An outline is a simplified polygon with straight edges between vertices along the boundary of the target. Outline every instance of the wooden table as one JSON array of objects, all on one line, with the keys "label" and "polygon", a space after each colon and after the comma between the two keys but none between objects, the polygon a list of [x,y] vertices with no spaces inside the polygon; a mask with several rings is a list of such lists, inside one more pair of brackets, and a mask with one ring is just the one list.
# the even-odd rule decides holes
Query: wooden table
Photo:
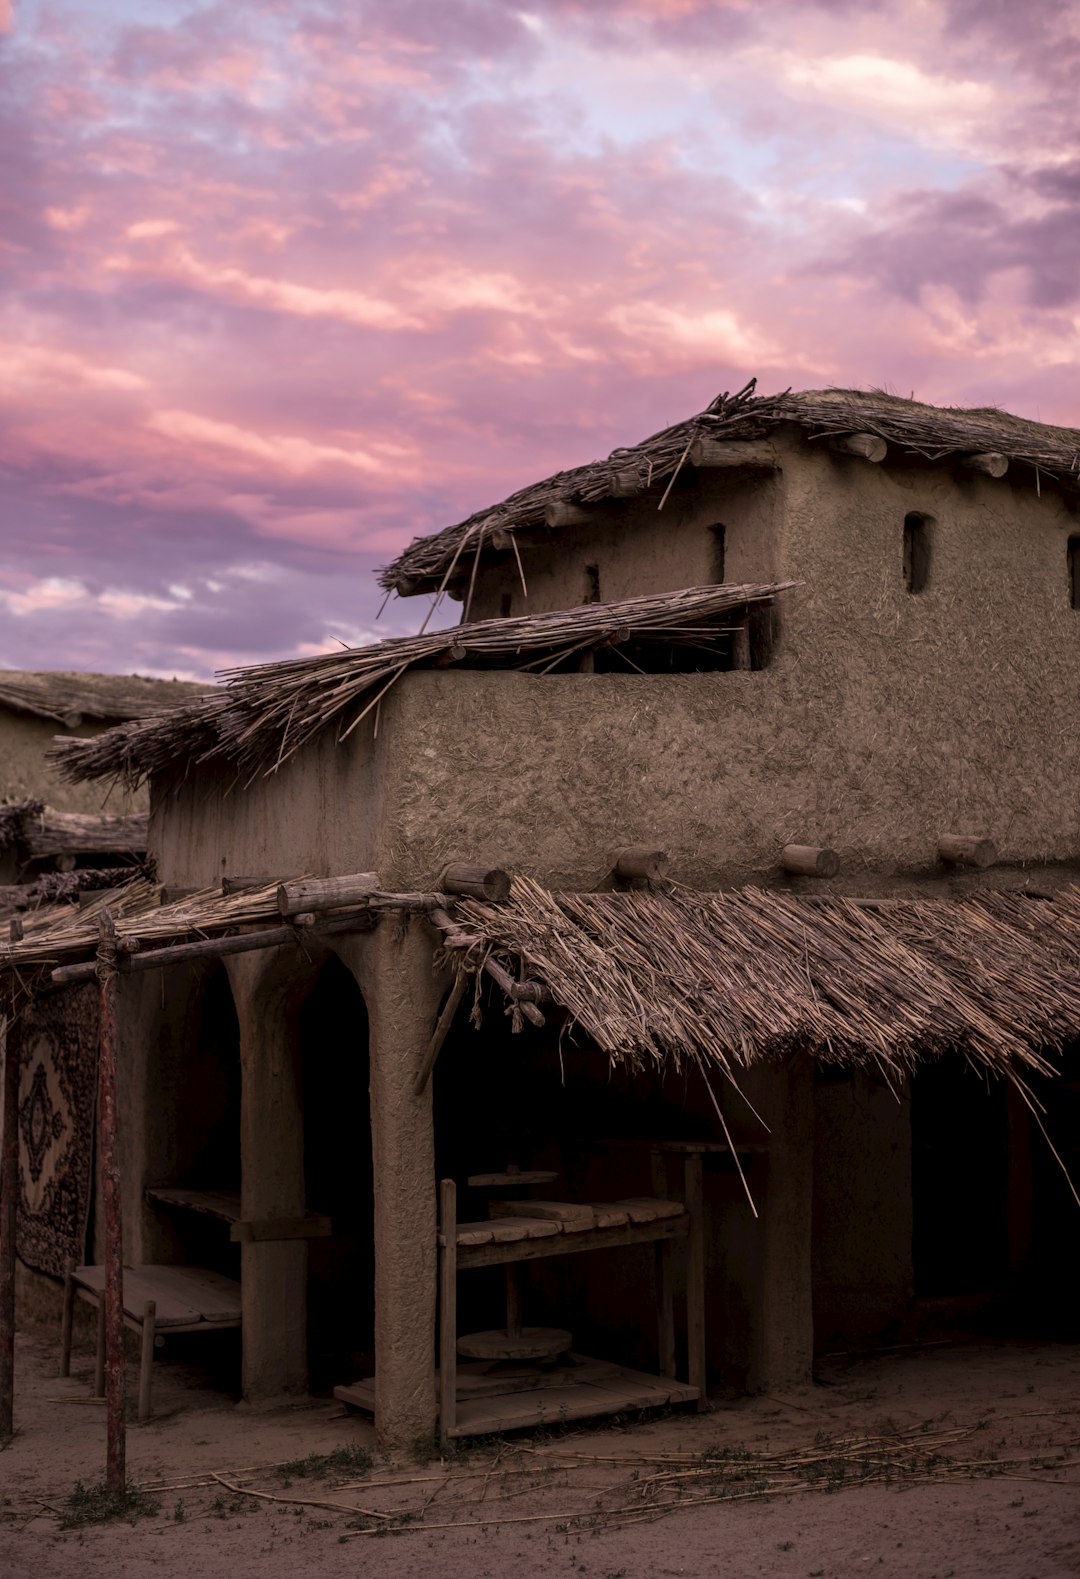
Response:
[{"label": "wooden table", "polygon": [[[138,1417],[141,1422],[151,1415],[151,1367],[154,1348],[163,1329],[173,1333],[222,1331],[241,1327],[241,1295],[240,1284],[208,1269],[167,1265],[142,1265],[123,1268],[123,1314],[126,1327],[141,1334],[141,1352]],[[104,1396],[105,1267],[68,1264],[65,1280],[60,1375],[69,1376],[74,1302],[77,1297],[97,1306],[98,1324],[94,1397]]]},{"label": "wooden table", "polygon": [[[638,1407],[705,1399],[704,1273],[700,1154],[686,1159],[687,1197],[685,1202],[648,1197],[603,1203],[511,1202],[511,1214],[473,1223],[457,1223],[457,1189],[453,1180],[443,1180],[440,1193],[439,1269],[440,1285],[439,1381],[440,1434],[444,1438],[509,1429],[553,1419],[567,1420]],[[457,1351],[457,1272],[485,1266],[518,1264],[537,1259],[601,1249],[615,1249],[647,1243],[657,1245],[657,1310],[662,1376],[655,1377],[571,1354],[569,1368],[538,1378],[524,1390],[519,1378],[502,1384],[476,1367],[459,1366]],[[686,1240],[688,1380],[676,1380],[674,1308],[670,1252],[673,1241]],[[475,1384],[459,1399],[459,1370],[463,1381]]]}]

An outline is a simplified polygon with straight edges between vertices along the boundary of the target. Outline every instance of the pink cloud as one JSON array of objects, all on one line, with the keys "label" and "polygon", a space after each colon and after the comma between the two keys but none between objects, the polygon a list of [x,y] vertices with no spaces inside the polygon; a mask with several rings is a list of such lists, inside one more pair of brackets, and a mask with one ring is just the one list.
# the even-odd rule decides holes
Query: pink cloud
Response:
[{"label": "pink cloud", "polygon": [[[20,641],[81,661],[107,651],[112,620],[133,662],[207,667],[232,649],[250,656],[311,644],[370,617],[375,591],[366,574],[417,532],[433,530],[547,472],[608,452],[759,373],[765,386],[885,382],[942,401],[996,401],[1074,423],[1079,296],[1074,260],[1080,185],[1069,6],[1048,7],[1040,29],[988,0],[901,0],[897,5],[738,0],[532,0],[519,11],[491,0],[359,0],[355,7],[210,4],[183,20],[84,29],[64,0],[50,10],[8,33],[0,131],[5,157],[0,333],[9,378],[0,398],[0,463],[15,495],[3,561],[29,588],[78,583],[67,636],[47,591],[19,617]],[[244,580],[230,566],[267,565],[269,580]],[[141,608],[153,613],[155,632],[135,634]]]}]

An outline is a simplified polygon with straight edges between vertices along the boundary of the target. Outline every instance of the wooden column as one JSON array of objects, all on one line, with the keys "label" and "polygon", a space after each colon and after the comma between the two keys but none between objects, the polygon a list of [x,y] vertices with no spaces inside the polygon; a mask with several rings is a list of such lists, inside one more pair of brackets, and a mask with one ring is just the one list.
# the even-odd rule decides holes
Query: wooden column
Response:
[{"label": "wooden column", "polygon": [[704,1203],[702,1157],[700,1152],[690,1152],[685,1157],[685,1203],[690,1216],[690,1226],[687,1243],[686,1301],[687,1311],[688,1382],[699,1390],[698,1409],[704,1408],[707,1391],[707,1374],[705,1309]]},{"label": "wooden column", "polygon": [[0,1021],[3,1030],[4,1068],[0,1122],[2,1133],[0,1144],[0,1442],[10,1439],[14,1430],[15,1241],[18,1186],[18,1108],[20,1062],[18,1034],[9,1017]]},{"label": "wooden column", "polygon": [[106,1404],[107,1455],[106,1486],[112,1494],[122,1493],[126,1484],[125,1397],[126,1387],[123,1308],[123,1245],[118,1140],[117,1047],[117,945],[115,924],[107,907],[101,914],[97,961],[99,1003],[98,1134],[103,1217],[105,1281],[103,1298],[104,1322],[104,1380]]}]

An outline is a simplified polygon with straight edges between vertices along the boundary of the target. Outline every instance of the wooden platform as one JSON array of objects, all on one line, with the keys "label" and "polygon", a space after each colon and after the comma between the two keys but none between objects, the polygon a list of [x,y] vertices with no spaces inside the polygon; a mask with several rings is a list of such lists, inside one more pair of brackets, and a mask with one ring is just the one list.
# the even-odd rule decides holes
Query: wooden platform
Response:
[{"label": "wooden platform", "polygon": [[[456,1419],[443,1435],[453,1437],[488,1434],[585,1419],[615,1413],[698,1401],[699,1389],[673,1379],[658,1377],[573,1353],[561,1365],[527,1370],[523,1367],[494,1368],[483,1362],[462,1362],[457,1366]],[[374,1414],[375,1400],[374,1377],[334,1389],[334,1397],[348,1406]]]}]

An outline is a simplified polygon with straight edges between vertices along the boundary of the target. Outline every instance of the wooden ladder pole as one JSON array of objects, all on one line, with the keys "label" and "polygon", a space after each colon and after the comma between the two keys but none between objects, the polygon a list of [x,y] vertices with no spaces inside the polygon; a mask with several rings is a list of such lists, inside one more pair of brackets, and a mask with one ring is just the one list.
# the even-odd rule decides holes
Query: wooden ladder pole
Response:
[{"label": "wooden ladder pole", "polygon": [[104,1227],[105,1286],[103,1291],[104,1327],[104,1379],[107,1425],[106,1487],[110,1493],[121,1494],[126,1486],[125,1377],[123,1298],[123,1249],[118,1140],[117,1057],[117,943],[115,923],[107,906],[101,913],[97,961],[99,988],[99,1060],[98,1079],[99,1147]]},{"label": "wooden ladder pole", "polygon": [[62,1312],[60,1377],[70,1377],[70,1367],[75,1297],[75,1288],[74,1275],[76,1264],[74,1257],[69,1257],[65,1263],[65,1275]]},{"label": "wooden ladder pole", "polygon": [[439,1424],[440,1439],[444,1442],[452,1435],[456,1425],[457,1293],[457,1222],[456,1183],[450,1179],[443,1179],[440,1188],[440,1243],[439,1256],[440,1288]]},{"label": "wooden ladder pole", "polygon": [[685,1202],[690,1218],[687,1246],[686,1299],[687,1319],[688,1383],[698,1390],[698,1409],[704,1409],[706,1399],[705,1280],[702,1158],[700,1152],[688,1153],[685,1160]]},{"label": "wooden ladder pole", "polygon": [[151,1416],[151,1391],[152,1369],[156,1330],[156,1301],[150,1300],[145,1303],[142,1322],[138,1412],[139,1422],[146,1422]]}]

